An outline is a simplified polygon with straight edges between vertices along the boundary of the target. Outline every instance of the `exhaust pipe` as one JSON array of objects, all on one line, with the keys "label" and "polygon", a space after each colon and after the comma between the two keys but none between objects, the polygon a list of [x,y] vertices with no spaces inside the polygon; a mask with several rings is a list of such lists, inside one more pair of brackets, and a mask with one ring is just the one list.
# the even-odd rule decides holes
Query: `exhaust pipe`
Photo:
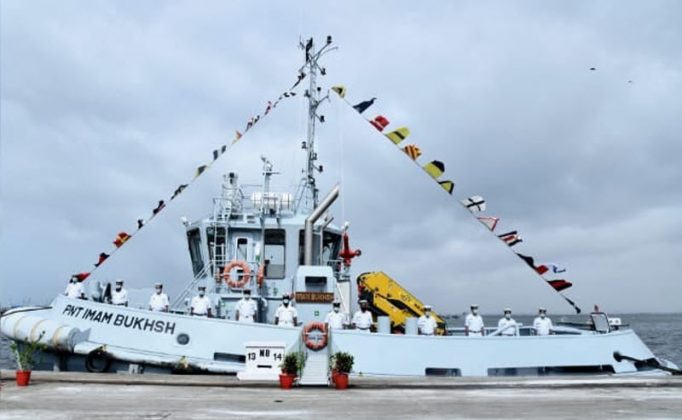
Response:
[{"label": "exhaust pipe", "polygon": [[313,255],[313,227],[315,223],[321,216],[333,203],[338,197],[340,190],[340,185],[337,183],[327,195],[305,220],[304,252],[304,265],[312,265]]}]

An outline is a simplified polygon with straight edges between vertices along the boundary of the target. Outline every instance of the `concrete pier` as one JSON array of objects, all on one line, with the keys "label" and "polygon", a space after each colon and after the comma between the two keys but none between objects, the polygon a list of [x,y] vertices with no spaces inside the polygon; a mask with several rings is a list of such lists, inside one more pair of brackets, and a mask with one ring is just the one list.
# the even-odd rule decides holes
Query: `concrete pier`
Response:
[{"label": "concrete pier", "polygon": [[680,418],[682,414],[682,377],[641,377],[501,378],[411,378],[397,379],[351,378],[351,390],[341,391],[323,387],[280,390],[277,384],[240,382],[235,377],[101,374],[34,372],[31,385],[25,388],[16,387],[13,371],[2,371],[2,389],[0,393],[0,419],[52,418],[59,419],[83,418],[94,419],[163,419],[252,417],[271,418],[374,418],[381,417],[402,418],[591,418]]}]

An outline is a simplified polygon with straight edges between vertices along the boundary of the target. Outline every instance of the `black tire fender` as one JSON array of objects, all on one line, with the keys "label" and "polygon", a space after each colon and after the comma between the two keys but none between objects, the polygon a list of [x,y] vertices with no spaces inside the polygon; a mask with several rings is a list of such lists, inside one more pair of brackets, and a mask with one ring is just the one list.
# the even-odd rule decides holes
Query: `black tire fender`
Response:
[{"label": "black tire fender", "polygon": [[[109,371],[113,360],[110,354],[104,350],[99,348],[90,352],[86,357],[85,362],[85,366],[88,372],[95,373],[103,373]],[[95,364],[98,360],[100,363]]]}]

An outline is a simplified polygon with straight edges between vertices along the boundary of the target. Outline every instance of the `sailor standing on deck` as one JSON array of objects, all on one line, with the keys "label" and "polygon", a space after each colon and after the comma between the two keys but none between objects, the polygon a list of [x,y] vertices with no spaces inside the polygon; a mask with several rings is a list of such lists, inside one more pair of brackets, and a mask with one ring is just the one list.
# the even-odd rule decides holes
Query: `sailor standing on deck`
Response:
[{"label": "sailor standing on deck", "polygon": [[84,290],[82,284],[78,280],[76,276],[72,276],[68,285],[64,293],[67,297],[75,299],[81,299],[84,294]]},{"label": "sailor standing on deck", "polygon": [[155,286],[156,292],[150,297],[149,304],[149,309],[153,311],[164,312],[168,312],[169,308],[169,300],[167,295],[162,292],[163,287],[162,283],[156,283]]},{"label": "sailor standing on deck", "polygon": [[421,335],[434,336],[437,325],[435,318],[431,315],[431,311],[432,307],[429,305],[424,305],[424,314],[418,318],[418,326],[419,334]]},{"label": "sailor standing on deck", "polygon": [[352,320],[352,324],[353,328],[354,328],[367,333],[371,332],[370,329],[373,323],[373,318],[371,313],[368,308],[368,301],[363,299],[359,301],[360,306],[360,310],[356,311],[354,315]]},{"label": "sailor standing on deck", "polygon": [[343,329],[344,325],[348,325],[348,317],[346,313],[340,310],[340,301],[333,301],[333,309],[326,315],[325,322],[327,329]]},{"label": "sailor standing on deck", "polygon": [[292,327],[297,325],[297,312],[295,308],[290,304],[290,297],[284,294],[282,304],[278,308],[275,314],[275,325]]},{"label": "sailor standing on deck", "polygon": [[539,316],[534,319],[533,325],[536,335],[540,336],[544,336],[549,335],[554,333],[553,325],[551,319],[546,316],[546,309],[541,307],[539,310]]},{"label": "sailor standing on deck", "polygon": [[511,316],[512,312],[510,308],[504,308],[504,316],[499,320],[498,325],[498,330],[501,330],[500,335],[503,336],[514,336],[518,335],[518,327],[516,322]]},{"label": "sailor standing on deck", "polygon": [[191,302],[190,315],[202,316],[207,317],[212,317],[211,302],[209,298],[205,296],[206,286],[198,286],[198,295],[193,298]]},{"label": "sailor standing on deck", "polygon": [[465,335],[470,336],[484,336],[484,323],[481,316],[478,313],[478,305],[470,305],[471,313],[466,316],[465,321]]},{"label": "sailor standing on deck", "polygon": [[128,298],[127,291],[123,287],[123,280],[117,279],[115,283],[115,289],[111,295],[111,304],[119,306],[128,306]]},{"label": "sailor standing on deck", "polygon": [[235,320],[242,322],[251,323],[255,322],[255,317],[257,310],[257,305],[255,300],[251,299],[251,291],[248,289],[243,289],[243,296],[237,303],[235,307]]}]

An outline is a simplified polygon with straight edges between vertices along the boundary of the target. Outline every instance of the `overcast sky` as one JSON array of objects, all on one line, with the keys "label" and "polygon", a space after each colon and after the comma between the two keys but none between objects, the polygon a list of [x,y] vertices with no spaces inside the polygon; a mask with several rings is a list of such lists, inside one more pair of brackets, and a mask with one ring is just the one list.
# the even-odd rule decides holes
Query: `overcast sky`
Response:
[{"label": "overcast sky", "polygon": [[[134,230],[135,222],[192,175],[195,167],[210,160],[212,150],[230,140],[236,130],[291,84],[302,61],[298,38],[332,36],[341,49],[325,58],[328,75],[319,82],[324,86],[346,84],[350,102],[379,97],[367,115],[384,114],[394,125],[411,127],[410,141],[421,146],[423,163],[436,158],[446,163],[445,177],[457,183],[451,198],[385,139],[336,98],[321,108],[328,122],[319,128],[319,156],[326,169],[320,180],[324,193],[341,178],[343,198],[335,206],[336,222],[351,222],[351,245],[364,251],[353,267],[355,273],[383,269],[441,312],[460,312],[475,301],[488,314],[510,305],[517,312],[533,312],[540,305],[555,313],[572,311],[560,297],[462,209],[454,199],[478,194],[488,199],[487,215],[501,217],[499,231],[519,230],[525,240],[513,250],[568,267],[565,277],[575,285],[565,293],[587,310],[596,302],[608,311],[682,311],[682,276],[679,270],[682,248],[682,3],[677,1],[398,2],[150,1],[2,1],[1,21],[0,303],[47,302],[63,290],[71,273],[89,270],[100,251],[109,251],[116,232]],[[298,145],[305,136],[304,102],[297,98],[282,105],[97,272],[97,280],[124,278],[132,289],[164,280],[173,296],[192,278],[181,215],[193,220],[210,214],[223,172],[238,171],[243,182],[261,183],[259,154],[268,155],[282,174],[274,180],[275,188],[288,189],[297,182],[304,157]]]}]

